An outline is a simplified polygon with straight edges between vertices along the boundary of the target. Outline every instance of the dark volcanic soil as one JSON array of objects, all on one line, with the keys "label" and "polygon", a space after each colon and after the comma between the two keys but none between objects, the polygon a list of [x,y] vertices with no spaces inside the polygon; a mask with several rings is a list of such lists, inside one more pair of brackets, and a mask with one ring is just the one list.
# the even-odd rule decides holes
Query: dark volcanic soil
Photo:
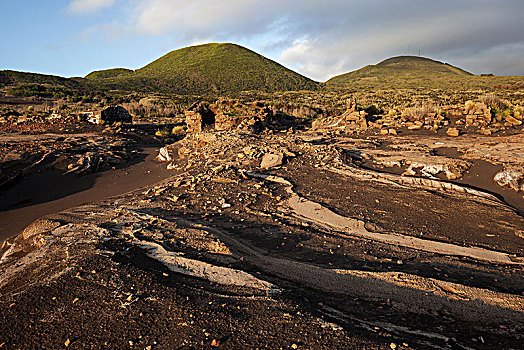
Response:
[{"label": "dark volcanic soil", "polygon": [[[284,134],[262,135],[222,132],[191,135],[168,149],[173,177],[154,186],[52,214],[26,228],[23,233],[5,244],[0,263],[0,332],[0,349],[32,348],[240,349],[350,349],[355,348],[378,349],[438,348],[451,349],[520,349],[524,332],[524,273],[522,266],[524,219],[500,201],[455,189],[410,182],[378,172],[362,172],[341,162],[341,149],[329,141],[317,142],[305,136]],[[265,154],[283,154],[284,163],[260,169],[260,162]],[[439,242],[447,242],[443,253]]]}]

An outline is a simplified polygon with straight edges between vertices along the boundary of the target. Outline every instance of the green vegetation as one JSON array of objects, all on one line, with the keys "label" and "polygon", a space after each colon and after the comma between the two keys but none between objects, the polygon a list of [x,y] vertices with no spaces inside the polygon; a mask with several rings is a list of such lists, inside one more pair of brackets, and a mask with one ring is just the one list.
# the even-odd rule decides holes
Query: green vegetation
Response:
[{"label": "green vegetation", "polygon": [[156,131],[155,135],[161,137],[165,137],[163,138],[171,136],[171,132],[167,129],[163,129]]},{"label": "green vegetation", "polygon": [[415,88],[419,87],[432,88],[447,84],[455,85],[467,80],[473,79],[473,74],[461,69],[448,64],[426,58],[413,56],[401,56],[385,60],[376,65],[369,65],[358,70],[331,78],[326,82],[326,86],[331,89],[364,88],[369,88],[371,87],[384,89],[393,88]]},{"label": "green vegetation", "polygon": [[173,51],[144,67],[132,73],[122,74],[105,78],[90,79],[90,81],[97,84],[101,87],[130,91],[141,91],[186,94],[223,94],[247,90],[272,91],[307,90],[314,90],[318,88],[318,83],[288,69],[279,64],[243,47],[233,44],[207,44],[180,49]]},{"label": "green vegetation", "polygon": [[33,73],[21,72],[8,70],[0,71],[0,81],[6,81],[5,85],[28,84],[39,84],[52,86],[56,86],[69,89],[77,89],[81,87],[82,83],[75,79],[70,79],[57,76]]},{"label": "green vegetation", "polygon": [[12,88],[8,89],[9,93],[14,96],[25,97],[33,97],[31,96],[40,97],[45,97],[62,98],[68,96],[72,94],[71,90],[55,86],[42,85],[38,84],[20,84]]},{"label": "green vegetation", "polygon": [[109,69],[96,71],[92,72],[85,76],[85,79],[91,80],[102,79],[113,78],[122,75],[133,73],[133,70],[128,69],[124,68],[115,68],[113,69]]},{"label": "green vegetation", "polygon": [[171,132],[174,135],[184,135],[186,133],[187,127],[186,125],[180,125],[173,127],[173,128]]},{"label": "green vegetation", "polygon": [[[268,107],[313,120],[321,116],[339,115],[345,111],[349,100],[356,100],[359,107],[371,115],[424,115],[432,111],[446,113],[442,106],[464,105],[468,100],[481,101],[491,108],[493,114],[502,117],[512,115],[520,120],[524,114],[522,99],[524,95],[524,76],[475,76],[457,67],[425,58],[404,56],[392,58],[375,65],[332,78],[327,83],[319,84],[292,71],[252,51],[234,44],[207,44],[173,51],[137,71],[120,68],[92,72],[84,78],[64,78],[55,76],[11,71],[0,71],[0,96],[10,109],[27,115],[27,105],[34,105],[36,111],[44,113],[58,112],[65,114],[88,110],[98,110],[108,106],[121,105],[136,118],[151,121],[161,121],[167,124],[184,120],[184,110],[197,101],[212,103],[219,97],[233,98],[245,104],[256,102]],[[236,117],[244,111],[234,109],[224,112],[231,117]],[[184,131],[170,128],[169,133],[178,134]]]}]

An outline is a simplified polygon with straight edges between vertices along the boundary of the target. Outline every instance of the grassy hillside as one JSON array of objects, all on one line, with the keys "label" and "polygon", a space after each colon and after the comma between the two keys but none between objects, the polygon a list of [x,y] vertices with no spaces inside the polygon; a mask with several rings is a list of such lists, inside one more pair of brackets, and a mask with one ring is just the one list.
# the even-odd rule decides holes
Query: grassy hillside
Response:
[{"label": "grassy hillside", "polygon": [[4,85],[32,84],[38,84],[66,88],[74,89],[80,87],[81,83],[77,80],[65,78],[57,76],[34,73],[21,72],[8,70],[2,70],[0,73],[0,82]]},{"label": "grassy hillside", "polygon": [[103,79],[116,77],[125,74],[133,73],[133,70],[128,69],[124,68],[116,68],[112,69],[108,69],[104,70],[94,71],[85,76],[85,78],[90,80]]},{"label": "grassy hillside", "polygon": [[184,94],[227,93],[247,90],[272,91],[311,90],[319,88],[317,83],[305,77],[286,68],[281,65],[239,45],[231,44],[205,44],[176,50],[169,53],[135,72],[104,78],[98,78],[89,80],[107,88],[134,91],[151,91]]},{"label": "grassy hillside", "polygon": [[82,78],[74,78],[70,79],[51,75],[4,70],[0,72],[0,88],[4,88],[7,93],[11,95],[23,97],[52,97],[61,98],[67,96],[78,94],[82,94],[87,90]]},{"label": "grassy hillside", "polygon": [[385,60],[376,65],[369,65],[358,70],[337,76],[332,78],[325,83],[328,88],[338,89],[371,88],[371,87],[384,89],[397,88],[415,88],[419,87],[430,88],[434,88],[443,85],[452,85],[463,84],[463,82],[475,82],[474,75],[464,70],[446,63],[444,63],[426,58],[413,56],[400,56]]}]

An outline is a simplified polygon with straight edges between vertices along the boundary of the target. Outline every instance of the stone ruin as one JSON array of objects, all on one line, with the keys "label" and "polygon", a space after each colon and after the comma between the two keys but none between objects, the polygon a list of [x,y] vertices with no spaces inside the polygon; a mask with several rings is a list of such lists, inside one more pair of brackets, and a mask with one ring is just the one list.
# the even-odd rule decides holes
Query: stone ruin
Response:
[{"label": "stone ruin", "polygon": [[331,116],[322,118],[318,118],[313,121],[312,126],[312,130],[343,130],[346,132],[352,132],[358,130],[366,130],[370,125],[369,114],[364,110],[360,110],[355,100],[353,99],[348,99],[346,106],[346,110],[341,116]]},{"label": "stone ruin", "polygon": [[196,102],[185,111],[185,115],[188,133],[197,133],[202,131],[210,127],[215,124],[215,113],[209,109],[209,107],[206,103],[200,102]]},{"label": "stone ruin", "polygon": [[204,102],[197,102],[185,111],[187,130],[188,134],[197,133],[206,130],[216,130],[220,131],[229,130],[238,130],[258,133],[265,129],[278,130],[287,130],[295,125],[295,118],[279,111],[274,111],[260,102],[256,102],[251,104],[245,104],[235,100],[221,98],[213,104],[208,104]]}]

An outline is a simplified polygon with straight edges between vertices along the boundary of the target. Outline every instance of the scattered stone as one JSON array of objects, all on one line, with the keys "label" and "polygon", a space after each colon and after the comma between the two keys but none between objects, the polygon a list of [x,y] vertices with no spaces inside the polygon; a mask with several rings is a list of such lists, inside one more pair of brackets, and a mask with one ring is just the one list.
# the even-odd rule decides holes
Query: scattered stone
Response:
[{"label": "scattered stone", "polygon": [[492,133],[492,131],[490,129],[482,128],[480,131],[481,134],[487,136],[491,135]]},{"label": "scattered stone", "polygon": [[454,128],[448,128],[448,131],[447,129],[446,134],[449,136],[456,137],[460,135],[460,133],[458,129]]},{"label": "scattered stone", "polygon": [[506,122],[507,122],[514,126],[518,126],[522,124],[522,121],[515,118],[510,115],[506,116],[505,117]]},{"label": "scattered stone", "polygon": [[519,191],[524,192],[524,172],[511,169],[505,169],[499,172],[494,176],[494,180],[499,186],[504,187],[508,187],[515,191]]},{"label": "scattered stone", "polygon": [[281,166],[283,163],[284,158],[282,154],[266,153],[262,158],[260,165],[261,169],[266,169]]}]

